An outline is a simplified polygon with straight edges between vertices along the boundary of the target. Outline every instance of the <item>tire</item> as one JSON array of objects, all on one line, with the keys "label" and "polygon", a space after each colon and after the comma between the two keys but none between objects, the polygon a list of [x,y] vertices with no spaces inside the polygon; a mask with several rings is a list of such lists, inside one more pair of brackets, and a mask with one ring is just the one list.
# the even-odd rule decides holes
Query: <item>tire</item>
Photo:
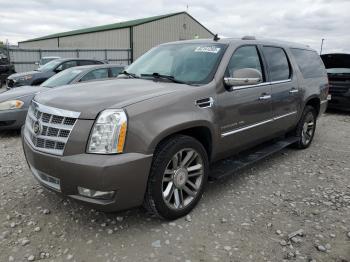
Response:
[{"label": "tire", "polygon": [[209,166],[208,157],[206,151],[201,143],[192,137],[181,135],[177,135],[164,141],[158,146],[154,155],[143,206],[152,214],[156,215],[161,218],[172,220],[186,215],[194,208],[202,196],[208,176]]},{"label": "tire", "polygon": [[295,134],[298,139],[298,140],[294,145],[294,147],[300,149],[304,149],[308,148],[311,144],[312,143],[316,128],[316,124],[317,114],[315,108],[311,106],[306,106],[303,112],[300,120],[296,128],[295,133]]}]

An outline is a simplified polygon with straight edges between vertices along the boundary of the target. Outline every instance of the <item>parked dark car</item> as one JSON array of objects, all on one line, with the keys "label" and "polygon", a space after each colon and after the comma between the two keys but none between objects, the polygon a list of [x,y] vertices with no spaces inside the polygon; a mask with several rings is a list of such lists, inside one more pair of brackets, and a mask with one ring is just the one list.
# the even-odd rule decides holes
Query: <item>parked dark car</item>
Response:
[{"label": "parked dark car", "polygon": [[64,59],[56,59],[49,62],[44,65],[33,71],[21,73],[14,74],[10,75],[7,79],[7,89],[13,88],[26,85],[39,85],[49,78],[58,73],[71,67],[89,65],[104,64],[104,62],[99,60],[89,59],[66,58]]},{"label": "parked dark car", "polygon": [[0,88],[6,84],[6,80],[9,76],[10,75],[14,74],[15,72],[14,66],[10,64],[10,62],[7,57],[7,56],[3,54],[0,51]]},{"label": "parked dark car", "polygon": [[39,86],[24,86],[9,90],[3,93],[0,93],[0,130],[9,129],[19,129],[25,122],[25,120],[30,103],[36,94],[47,91],[52,90],[52,88],[58,87],[64,85],[70,85],[84,82],[100,80],[104,80],[117,77],[119,73],[123,71],[124,67],[119,65],[105,64],[100,65],[93,65],[76,67],[65,70],[51,77]]},{"label": "parked dark car", "polygon": [[56,59],[60,59],[62,57],[52,56],[45,56],[47,57],[42,57],[39,62],[36,62],[36,64],[40,67],[46,64],[51,61]]},{"label": "parked dark car", "polygon": [[[182,41],[160,45],[146,53],[127,68],[117,81],[106,81],[81,85],[74,88],[61,88],[37,95],[31,104],[22,134],[24,152],[30,168],[35,178],[47,188],[106,211],[115,211],[142,205],[153,214],[166,219],[174,219],[187,214],[193,209],[201,198],[208,176],[216,178],[229,174],[235,166],[256,160],[292,144],[297,148],[302,149],[309,147],[315,134],[317,117],[323,113],[327,107],[328,81],[326,71],[319,54],[308,46],[276,41],[260,41],[247,36],[241,39],[217,39]],[[243,152],[248,149],[252,152],[245,160],[224,162],[227,172],[210,172],[217,161]],[[282,141],[272,146],[260,148],[272,139]]]},{"label": "parked dark car", "polygon": [[329,82],[329,92],[331,95],[331,99],[329,102],[328,107],[331,108],[343,110],[350,111],[350,54],[335,53],[333,54],[327,54],[321,55],[321,57],[327,70]]}]

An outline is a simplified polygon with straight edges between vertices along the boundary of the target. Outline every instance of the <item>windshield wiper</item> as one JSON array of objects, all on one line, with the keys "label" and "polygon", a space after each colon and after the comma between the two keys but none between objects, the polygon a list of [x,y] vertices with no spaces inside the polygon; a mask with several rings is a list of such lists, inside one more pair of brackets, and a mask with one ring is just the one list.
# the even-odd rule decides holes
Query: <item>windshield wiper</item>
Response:
[{"label": "windshield wiper", "polygon": [[156,72],[155,73],[149,74],[141,74],[141,77],[152,77],[157,79],[161,78],[169,80],[172,82],[182,84],[189,84],[189,83],[179,80],[178,80],[173,76],[160,74]]},{"label": "windshield wiper", "polygon": [[136,74],[127,72],[125,69],[121,74],[123,74],[129,77],[134,78],[139,78]]}]

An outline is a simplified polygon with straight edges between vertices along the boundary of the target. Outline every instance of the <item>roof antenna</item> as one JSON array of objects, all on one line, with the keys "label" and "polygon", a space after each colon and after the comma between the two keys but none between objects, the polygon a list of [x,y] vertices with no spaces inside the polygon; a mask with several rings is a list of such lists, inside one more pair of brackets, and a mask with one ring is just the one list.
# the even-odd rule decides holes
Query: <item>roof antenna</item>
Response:
[{"label": "roof antenna", "polygon": [[218,34],[215,34],[214,39],[212,40],[216,41],[220,40],[220,37],[219,39]]}]

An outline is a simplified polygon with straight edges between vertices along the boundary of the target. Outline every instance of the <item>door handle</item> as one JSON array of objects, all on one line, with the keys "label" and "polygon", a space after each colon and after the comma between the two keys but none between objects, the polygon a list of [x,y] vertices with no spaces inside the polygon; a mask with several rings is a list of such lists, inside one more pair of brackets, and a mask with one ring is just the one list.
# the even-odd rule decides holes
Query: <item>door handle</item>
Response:
[{"label": "door handle", "polygon": [[294,94],[299,92],[299,90],[295,88],[292,88],[289,92],[290,94]]},{"label": "door handle", "polygon": [[260,99],[258,100],[266,100],[271,99],[271,95],[265,94],[264,94],[258,98]]}]

